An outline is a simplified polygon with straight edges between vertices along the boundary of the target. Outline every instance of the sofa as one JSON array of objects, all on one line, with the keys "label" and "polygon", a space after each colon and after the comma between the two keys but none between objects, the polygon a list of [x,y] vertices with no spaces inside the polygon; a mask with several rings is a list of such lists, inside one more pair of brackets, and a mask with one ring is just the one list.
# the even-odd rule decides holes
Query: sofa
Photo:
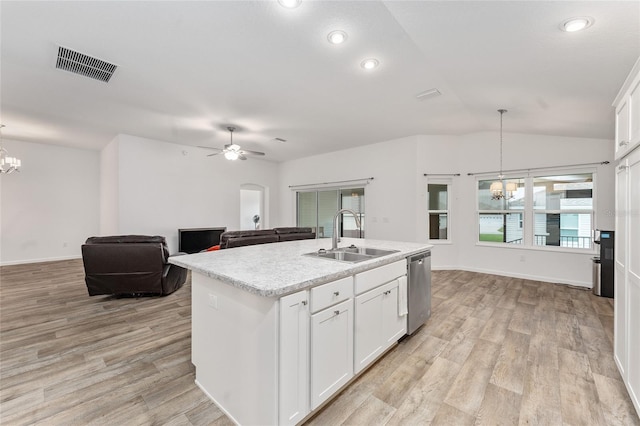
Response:
[{"label": "sofa", "polygon": [[187,276],[187,269],[168,263],[169,253],[165,237],[159,236],[131,235],[117,236],[89,237],[82,246],[82,255],[85,272],[85,282],[90,296],[99,295],[168,295],[180,288],[185,283]]},{"label": "sofa", "polygon": [[280,227],[271,229],[259,230],[225,231],[220,238],[220,249],[225,249],[244,246],[277,242],[301,240],[306,239],[315,239],[315,234],[310,227]]}]

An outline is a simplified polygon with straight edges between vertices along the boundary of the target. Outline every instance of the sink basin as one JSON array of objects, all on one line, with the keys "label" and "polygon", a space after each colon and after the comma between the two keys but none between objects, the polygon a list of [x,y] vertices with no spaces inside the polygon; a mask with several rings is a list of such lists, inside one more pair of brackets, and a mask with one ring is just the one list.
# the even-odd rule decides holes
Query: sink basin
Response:
[{"label": "sink basin", "polygon": [[363,247],[355,247],[351,247],[339,248],[338,251],[343,251],[349,253],[357,253],[377,257],[388,255],[394,253],[399,252],[399,250],[384,250],[375,248]]},{"label": "sink basin", "polygon": [[303,254],[306,256],[333,260],[345,262],[355,263],[372,259],[398,252],[400,250],[385,250],[373,248],[352,246],[335,249],[337,250],[326,250],[322,249],[317,252]]},{"label": "sink basin", "polygon": [[374,257],[364,254],[339,251],[333,252],[329,252],[321,253],[312,253],[318,257],[354,263],[371,259]]}]

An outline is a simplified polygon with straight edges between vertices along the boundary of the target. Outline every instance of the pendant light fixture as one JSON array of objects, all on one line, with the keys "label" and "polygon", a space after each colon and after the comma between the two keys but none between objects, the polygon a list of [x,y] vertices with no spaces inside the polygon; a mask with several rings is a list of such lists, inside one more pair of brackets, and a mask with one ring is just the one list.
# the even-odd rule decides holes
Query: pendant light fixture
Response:
[{"label": "pendant light fixture", "polygon": [[490,187],[491,199],[494,200],[508,199],[513,198],[513,193],[516,189],[516,184],[512,182],[507,184],[504,180],[503,169],[503,114],[508,111],[505,109],[499,109],[500,117],[500,169],[498,177],[498,180],[493,182]]},{"label": "pendant light fixture", "polygon": [[21,160],[15,157],[8,157],[8,151],[2,147],[2,138],[1,129],[6,126],[0,123],[0,174],[9,174],[15,171],[19,171],[21,164]]}]

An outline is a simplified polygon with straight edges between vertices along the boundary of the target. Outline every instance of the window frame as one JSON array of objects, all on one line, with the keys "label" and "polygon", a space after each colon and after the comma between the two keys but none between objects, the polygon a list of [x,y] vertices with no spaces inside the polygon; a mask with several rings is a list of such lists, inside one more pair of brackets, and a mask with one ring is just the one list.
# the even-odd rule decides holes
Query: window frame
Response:
[{"label": "window frame", "polygon": [[[427,239],[430,244],[453,244],[452,209],[452,201],[453,179],[440,178],[438,179],[431,178],[433,179],[427,179],[426,186],[426,214],[427,218],[426,223],[426,228]],[[429,204],[429,185],[447,185],[447,210],[431,210]],[[447,216],[447,239],[432,239],[430,233],[430,215],[433,213],[445,213]]]},{"label": "window frame", "polygon": [[[596,252],[595,244],[591,243],[589,248],[537,245],[535,239],[535,215],[548,213],[571,214],[575,213],[584,214],[589,213],[591,220],[591,234],[593,235],[597,221],[597,205],[598,201],[597,186],[597,168],[583,169],[561,168],[563,169],[541,169],[534,172],[519,173],[524,181],[525,196],[523,209],[487,210],[480,210],[479,195],[479,181],[492,180],[492,176],[484,174],[476,176],[475,182],[476,222],[476,245],[486,247],[524,249],[529,250],[574,253],[591,254]],[[534,182],[536,178],[543,178],[551,176],[568,175],[578,175],[581,174],[590,174],[593,186],[592,191],[592,209],[550,210],[535,209],[533,205],[534,195]],[[500,214],[521,212],[523,221],[523,235],[522,244],[516,244],[504,242],[498,242],[480,241],[480,214],[494,213]],[[505,180],[518,179],[515,173],[505,177]]]},{"label": "window frame", "polygon": [[[529,222],[527,212],[527,188],[528,186],[527,177],[520,174],[514,174],[508,176],[504,175],[503,182],[515,180],[523,182],[525,194],[524,199],[524,207],[521,209],[512,209],[506,208],[506,201],[502,202],[503,209],[480,209],[480,196],[479,181],[493,181],[498,180],[494,177],[488,176],[479,176],[475,182],[475,190],[476,196],[475,200],[476,206],[476,244],[491,247],[521,247],[526,246],[528,241],[527,234],[527,225]],[[522,231],[522,238],[520,238],[521,243],[508,242],[504,241],[500,242],[496,241],[480,240],[481,231],[480,222],[480,215],[490,215],[491,214],[504,216],[510,214],[520,214],[519,227]],[[503,232],[506,234],[506,228]]]},{"label": "window frame", "polygon": [[[532,211],[533,227],[531,231],[533,236],[532,245],[537,248],[557,248],[586,250],[595,249],[592,236],[594,235],[595,225],[595,182],[596,184],[595,172],[588,172],[582,173],[573,171],[570,175],[591,175],[591,207],[588,209],[575,208],[571,209],[549,209],[545,207],[544,209],[537,209],[533,203],[535,183],[535,179],[547,178],[559,175],[560,173],[554,172],[542,174],[538,173],[531,177],[531,185]],[[536,226],[536,214],[544,215],[555,214],[559,216],[560,224],[562,223],[562,215],[581,214],[588,214],[590,219],[590,236],[589,247],[585,248],[581,247],[576,247],[541,245],[536,244],[538,235],[535,234]],[[559,235],[559,241],[562,245],[562,235]]]}]

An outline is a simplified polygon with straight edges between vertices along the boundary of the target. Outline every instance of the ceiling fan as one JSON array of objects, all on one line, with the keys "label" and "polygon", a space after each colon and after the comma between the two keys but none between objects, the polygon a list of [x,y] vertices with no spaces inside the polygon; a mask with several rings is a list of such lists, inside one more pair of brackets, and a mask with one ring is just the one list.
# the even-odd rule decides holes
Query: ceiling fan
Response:
[{"label": "ceiling fan", "polygon": [[220,154],[224,154],[225,158],[229,160],[236,160],[238,159],[243,160],[247,159],[246,155],[264,156],[265,153],[256,151],[244,150],[238,145],[233,143],[233,133],[237,128],[229,126],[227,129],[230,133],[230,144],[226,144],[223,149],[218,148],[214,148],[203,146],[199,146],[202,148],[215,150],[220,151],[207,156],[214,156]]}]

